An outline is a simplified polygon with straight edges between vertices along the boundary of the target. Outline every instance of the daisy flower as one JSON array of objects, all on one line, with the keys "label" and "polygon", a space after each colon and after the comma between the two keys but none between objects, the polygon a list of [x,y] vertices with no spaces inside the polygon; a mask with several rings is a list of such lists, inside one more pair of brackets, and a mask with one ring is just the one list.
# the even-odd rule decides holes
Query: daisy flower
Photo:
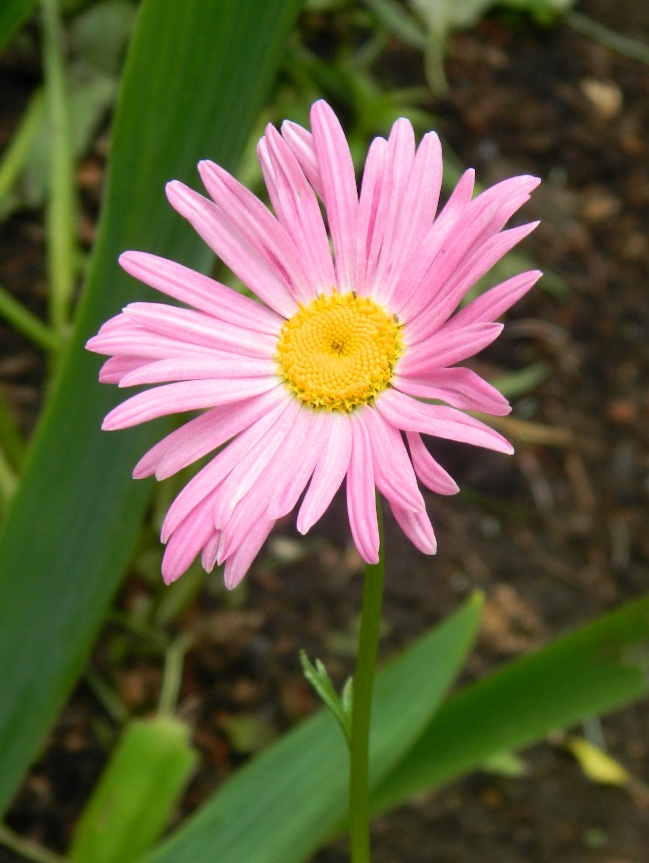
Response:
[{"label": "daisy flower", "polygon": [[437,544],[417,480],[438,494],[454,494],[459,487],[427,450],[422,433],[510,454],[513,447],[499,434],[463,410],[503,416],[511,410],[503,395],[469,369],[456,365],[490,344],[503,329],[495,320],[532,286],[541,273],[528,271],[493,288],[455,312],[464,295],[495,263],[534,228],[536,223],[502,230],[539,181],[524,175],[503,181],[473,198],[474,171],[465,172],[443,209],[436,215],[442,179],[441,146],[435,133],[426,134],[417,148],[412,127],[406,119],[396,121],[387,140],[378,136],[370,145],[359,195],[348,144],[333,110],[322,100],[311,111],[312,132],[286,121],[279,132],[269,124],[257,150],[274,213],[218,165],[204,160],[198,167],[210,200],[175,180],[166,185],[168,200],[235,275],[260,299],[260,303],[173,261],[135,250],[121,254],[120,265],[132,276],[189,307],[136,301],[106,323],[86,347],[108,357],[99,379],[123,387],[160,384],[131,397],[106,415],[103,429],[121,429],[177,412],[204,411],[155,445],[135,466],[134,477],[166,478],[212,452],[218,451],[182,490],[169,509],[162,528],[164,580],[169,584],[185,572],[199,553],[206,571],[223,562],[226,587],[233,588],[243,577],[277,521],[300,504],[296,527],[303,534],[322,516],[344,479],[352,537],[363,560],[376,563],[380,546],[374,488],[386,498],[400,527],[419,550],[432,555]]}]

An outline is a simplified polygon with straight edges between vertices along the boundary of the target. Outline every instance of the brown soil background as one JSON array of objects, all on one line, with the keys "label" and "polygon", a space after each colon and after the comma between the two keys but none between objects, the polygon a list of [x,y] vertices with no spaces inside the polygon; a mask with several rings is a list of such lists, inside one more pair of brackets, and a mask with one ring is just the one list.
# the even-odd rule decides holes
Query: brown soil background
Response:
[{"label": "brown soil background", "polygon": [[[562,302],[537,289],[510,313],[504,334],[474,367],[499,374],[541,361],[551,368],[546,381],[516,403],[515,416],[568,430],[574,443],[558,447],[518,445],[513,459],[435,442],[434,450],[464,489],[456,498],[426,498],[441,548],[433,560],[418,554],[386,517],[387,551],[384,658],[450,612],[476,587],[488,596],[483,632],[462,679],[469,680],[649,588],[649,533],[646,527],[649,492],[649,146],[649,67],[618,55],[564,26],[545,31],[522,22],[510,28],[497,16],[452,39],[446,66],[452,95],[431,105],[445,138],[485,185],[515,173],[534,173],[545,179],[524,216],[543,220],[525,248],[542,267],[560,274],[571,290]],[[339,498],[300,550],[301,560],[288,563],[296,537],[290,519],[283,523],[238,593],[228,598],[215,580],[209,580],[179,623],[197,639],[186,661],[181,702],[195,726],[194,741],[201,754],[201,765],[183,801],[183,814],[193,810],[247,755],[236,751],[232,728],[250,723],[253,749],[318,707],[299,670],[298,649],[322,658],[338,683],[350,673],[363,570],[349,540],[343,500]],[[549,742],[524,753],[526,774],[514,779],[479,773],[422,798],[375,822],[373,830],[376,863],[524,863],[643,863],[649,859],[649,813],[622,789],[591,785],[565,750]],[[71,699],[7,817],[9,825],[63,853],[73,825],[106,759],[106,746],[116,732],[86,683],[81,683]],[[111,622],[102,635],[92,662],[136,714],[154,708],[161,676],[161,657]],[[38,313],[44,310],[43,224],[39,215],[19,215],[1,227],[0,281]],[[32,427],[40,405],[43,362],[26,341],[0,324],[0,383],[25,429]],[[646,701],[602,721],[605,744],[635,775],[649,782],[649,720]],[[8,140],[35,80],[32,64],[9,54],[0,67],[3,97],[0,118],[0,147]],[[579,9],[620,32],[649,42],[649,6],[630,0],[588,0]],[[101,179],[101,143],[80,168],[86,241],[91,242]],[[401,84],[420,81],[420,59],[396,44],[387,73]],[[119,608],[132,613],[154,589],[136,575],[120,593]],[[347,857],[345,841],[316,855],[317,863],[342,863]],[[604,83],[620,102],[617,111],[593,92],[592,81]],[[19,858],[0,848],[0,863],[15,863]]]}]

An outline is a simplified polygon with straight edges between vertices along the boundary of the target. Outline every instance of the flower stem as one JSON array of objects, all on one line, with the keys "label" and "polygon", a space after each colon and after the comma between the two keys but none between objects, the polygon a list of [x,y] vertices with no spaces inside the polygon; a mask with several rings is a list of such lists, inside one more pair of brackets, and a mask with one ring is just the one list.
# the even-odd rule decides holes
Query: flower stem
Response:
[{"label": "flower stem", "polygon": [[350,834],[352,863],[369,863],[370,857],[369,828],[369,739],[373,686],[381,618],[384,559],[382,521],[380,500],[377,493],[377,507],[381,540],[378,564],[366,564],[358,651],[353,688],[353,700],[350,757]]}]

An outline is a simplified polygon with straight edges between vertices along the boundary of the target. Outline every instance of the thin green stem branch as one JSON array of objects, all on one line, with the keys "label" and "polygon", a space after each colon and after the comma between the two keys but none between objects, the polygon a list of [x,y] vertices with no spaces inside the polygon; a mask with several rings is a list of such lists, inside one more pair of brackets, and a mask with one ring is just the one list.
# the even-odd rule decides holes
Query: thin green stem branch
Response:
[{"label": "thin green stem branch", "polygon": [[612,30],[596,21],[576,11],[571,11],[566,14],[564,19],[568,25],[582,34],[623,55],[649,65],[649,45],[643,43]]},{"label": "thin green stem branch", "polygon": [[44,49],[45,92],[51,139],[49,187],[47,214],[47,246],[50,313],[50,319],[52,326],[60,338],[65,338],[69,328],[70,306],[75,280],[76,247],[74,160],[71,138],[70,112],[62,44],[62,35],[57,0],[42,0]]},{"label": "thin green stem branch", "polygon": [[15,134],[3,153],[0,163],[0,201],[8,194],[23,169],[37,132],[42,122],[44,111],[44,99],[42,90],[38,89],[32,97]]},{"label": "thin green stem branch", "polygon": [[59,350],[61,343],[55,332],[17,300],[5,289],[0,286],[0,317],[4,319],[16,329],[45,351],[49,353],[55,353]]},{"label": "thin green stem branch", "polygon": [[366,565],[358,652],[353,685],[353,699],[350,756],[350,835],[352,863],[369,863],[370,857],[369,826],[369,743],[372,697],[381,619],[384,560],[384,548],[380,499],[377,493],[377,506],[381,539],[378,564]]},{"label": "thin green stem branch", "polygon": [[14,852],[19,856],[34,863],[67,863],[67,859],[50,851],[44,847],[33,841],[25,838],[16,833],[5,825],[0,824],[0,844]]}]

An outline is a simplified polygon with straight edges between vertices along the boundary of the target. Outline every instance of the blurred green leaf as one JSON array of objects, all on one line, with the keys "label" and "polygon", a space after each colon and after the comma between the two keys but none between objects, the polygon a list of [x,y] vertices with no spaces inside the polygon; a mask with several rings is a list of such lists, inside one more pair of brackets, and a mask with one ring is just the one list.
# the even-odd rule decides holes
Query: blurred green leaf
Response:
[{"label": "blurred green leaf", "polygon": [[149,848],[164,830],[196,764],[197,755],[189,743],[190,731],[187,725],[170,716],[159,716],[147,721],[135,721],[128,725],[113,752],[75,828],[68,856],[72,863],[129,863]]},{"label": "blurred green leaf", "polygon": [[3,0],[0,4],[0,52],[4,49],[5,45],[22,22],[29,14],[36,4],[36,0]]},{"label": "blurred green leaf", "polygon": [[[169,840],[139,863],[297,863],[308,858],[345,821],[348,807],[348,756],[346,744],[332,715],[326,710],[298,727],[241,770]],[[379,673],[376,679],[370,747],[370,782],[375,786],[419,736],[465,659],[476,634],[483,602],[477,594],[451,617],[426,635]]]},{"label": "blurred green leaf", "polygon": [[440,785],[479,767],[494,754],[532,744],[550,732],[619,707],[645,695],[649,689],[649,595],[599,618],[530,655],[509,664],[501,670],[464,689],[443,705],[415,746],[375,793],[372,805],[378,810],[392,808],[419,791]]},{"label": "blurred green leaf", "polygon": [[40,425],[24,479],[12,501],[0,540],[0,666],[3,670],[3,696],[0,702],[0,811],[7,803],[75,682],[128,559],[152,485],[133,481],[129,474],[139,455],[161,432],[160,424],[113,434],[99,431],[102,417],[122,396],[116,389],[97,384],[98,359],[84,351],[85,340],[126,303],[153,295],[119,270],[116,257],[123,249],[138,248],[180,259],[188,265],[206,270],[212,258],[203,243],[164,201],[164,182],[175,177],[198,186],[197,159],[208,156],[232,170],[236,165],[280,58],[284,42],[299,8],[299,0],[222,0],[218,3],[189,0],[144,0],[129,54],[113,133],[106,202],[89,278],[69,351]]}]

